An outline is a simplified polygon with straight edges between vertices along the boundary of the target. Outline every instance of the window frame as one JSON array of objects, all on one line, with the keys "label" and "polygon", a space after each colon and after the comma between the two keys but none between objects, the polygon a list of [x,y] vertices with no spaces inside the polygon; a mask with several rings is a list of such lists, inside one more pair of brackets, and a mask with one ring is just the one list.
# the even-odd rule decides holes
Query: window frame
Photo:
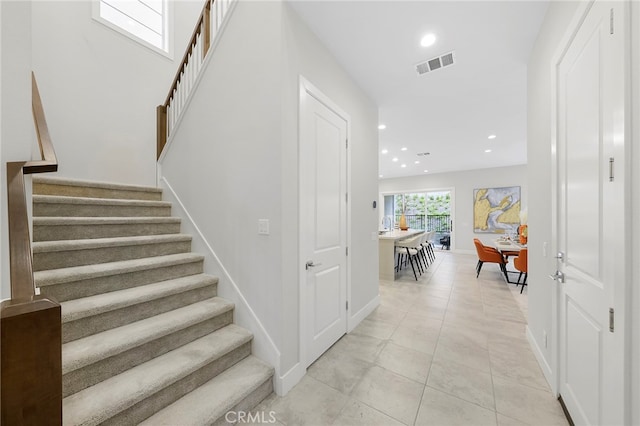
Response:
[{"label": "window frame", "polygon": [[156,46],[150,42],[138,36],[116,24],[102,17],[100,14],[102,0],[92,0],[92,19],[102,24],[108,28],[119,33],[145,47],[171,60],[174,60],[174,43],[173,30],[174,2],[167,0],[162,0],[164,12],[162,16],[163,22],[163,37],[166,50]]}]

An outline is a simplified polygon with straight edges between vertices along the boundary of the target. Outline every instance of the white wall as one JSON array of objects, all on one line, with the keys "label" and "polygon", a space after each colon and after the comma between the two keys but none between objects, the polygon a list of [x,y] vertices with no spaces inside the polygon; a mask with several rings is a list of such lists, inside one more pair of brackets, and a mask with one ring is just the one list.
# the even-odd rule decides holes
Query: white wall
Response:
[{"label": "white wall", "polygon": [[[631,130],[632,138],[632,153],[631,162],[635,165],[640,164],[640,150],[636,148],[640,146],[640,102],[640,6],[639,2],[632,2],[631,7],[632,12],[631,23],[631,56],[632,60],[631,77],[631,95],[633,100],[631,107],[632,126]],[[631,384],[630,402],[640,400],[640,284],[640,262],[632,262],[632,284],[630,305],[631,323],[628,327],[632,347],[631,358],[631,372],[629,379]],[[632,211],[636,212],[632,216],[632,244],[631,259],[638,259],[640,252],[640,215],[636,214],[640,211],[640,167],[630,167],[631,175]],[[640,424],[640,404],[631,403],[631,424]]]},{"label": "white wall", "polygon": [[[371,239],[377,228],[377,213],[370,204],[377,199],[377,108],[353,82],[289,7],[281,2],[244,2],[237,2],[227,27],[161,163],[162,180],[172,188],[202,236],[202,245],[209,247],[207,271],[221,276],[220,294],[236,302],[236,316],[240,324],[249,327],[261,341],[254,341],[254,350],[261,354],[277,352],[277,385],[280,392],[295,384],[304,371],[299,364],[299,272],[301,265],[298,255],[299,236],[298,155],[298,94],[299,76],[303,75],[348,113],[352,119],[351,158],[351,315],[370,307],[377,297],[377,238]],[[262,236],[257,233],[258,219],[270,219],[270,236]],[[246,314],[252,310],[266,333],[266,338]],[[275,351],[266,351],[260,345],[270,342],[275,343]]]},{"label": "white wall", "polygon": [[0,174],[0,253],[1,257],[0,272],[0,300],[10,297],[7,206],[6,187],[6,162],[30,160],[35,137],[31,106],[31,4],[27,2],[0,1],[0,155],[1,163]]},{"label": "white wall", "polygon": [[379,194],[384,194],[408,192],[421,192],[427,190],[454,189],[454,206],[455,210],[453,227],[454,231],[453,249],[476,252],[472,239],[477,238],[486,243],[490,243],[496,236],[495,234],[473,233],[473,190],[478,188],[521,186],[521,207],[525,209],[528,205],[527,165],[505,167],[482,169],[456,172],[428,174],[403,178],[383,179],[379,181]]},{"label": "white wall", "polygon": [[[551,228],[552,223],[551,210],[551,175],[552,171],[551,154],[551,134],[552,84],[551,79],[552,75],[551,60],[556,51],[570,21],[576,10],[578,2],[551,2],[548,11],[531,55],[528,68],[528,148],[527,152],[529,169],[528,179],[529,187],[529,282],[528,293],[529,313],[528,324],[530,336],[538,353],[542,368],[551,384],[555,386],[555,368],[553,355],[557,345],[557,338],[552,327],[552,293],[555,289],[552,281],[546,277],[555,270],[555,260],[550,252],[552,239]],[[545,243],[549,246],[547,256],[543,257],[543,247]],[[548,335],[548,346],[544,346],[544,332]]]},{"label": "white wall", "polygon": [[33,67],[38,79],[49,126],[60,165],[57,176],[135,184],[154,185],[156,166],[156,106],[164,101],[204,2],[200,0],[173,1],[175,60],[171,60],[92,19],[92,2],[88,0],[77,1],[34,1],[32,9],[33,46]]},{"label": "white wall", "polygon": [[[283,340],[281,321],[282,315],[282,228],[296,218],[282,217],[281,171],[282,167],[281,150],[281,28],[280,6],[276,3],[238,2],[188,107],[161,163],[162,179],[171,186],[222,265],[211,259],[206,263],[207,272],[220,276],[219,294],[236,302],[236,314],[243,309],[240,299],[234,294],[233,283],[237,285],[275,344],[280,347]],[[270,219],[270,236],[258,235],[258,219]],[[250,324],[238,322],[250,328]]]},{"label": "white wall", "polygon": [[[373,202],[377,201],[378,149],[377,107],[335,60],[316,36],[309,30],[289,4],[285,3],[283,18],[286,80],[284,90],[285,101],[284,120],[284,150],[283,211],[292,212],[298,210],[298,173],[297,166],[298,144],[298,102],[299,76],[304,77],[348,114],[351,120],[350,149],[350,191],[349,202],[351,218],[350,223],[350,308],[351,326],[362,318],[378,295],[378,266],[377,209],[373,209]],[[292,274],[285,282],[285,302],[288,307],[284,312],[295,313],[298,278]],[[286,273],[298,272],[303,262],[292,251],[285,249],[283,259]],[[295,227],[285,229],[284,241],[285,247],[297,246],[298,237]],[[284,319],[286,335],[297,332],[297,321]],[[292,366],[296,358],[283,358],[283,365]]]}]

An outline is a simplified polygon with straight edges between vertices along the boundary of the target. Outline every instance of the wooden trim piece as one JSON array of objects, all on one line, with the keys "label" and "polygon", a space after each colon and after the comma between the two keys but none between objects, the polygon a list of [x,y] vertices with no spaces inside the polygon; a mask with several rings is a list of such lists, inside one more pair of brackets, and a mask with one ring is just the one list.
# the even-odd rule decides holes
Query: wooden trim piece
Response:
[{"label": "wooden trim piece", "polygon": [[7,425],[62,425],[62,388],[61,331],[61,308],[59,304],[42,296],[36,296],[25,301],[8,300],[0,304],[0,326],[2,330],[0,344],[2,348],[0,359],[0,379],[2,383],[0,394],[0,423]]},{"label": "wooden trim piece", "polygon": [[203,27],[204,35],[203,53],[202,57],[205,57],[210,47],[211,41],[211,9],[212,1],[207,0],[203,12],[204,16],[204,29]]},{"label": "wooden trim piece", "polygon": [[167,141],[167,113],[166,115],[167,108],[163,105],[159,105],[156,110],[157,114],[157,159],[159,159],[162,152]]},{"label": "wooden trim piece", "polygon": [[32,261],[32,255],[30,241],[26,198],[25,193],[23,167],[26,162],[8,162],[7,167],[7,178],[9,221],[9,243],[10,261],[11,299],[26,299],[35,295]]},{"label": "wooden trim piece", "polygon": [[32,107],[35,126],[38,138],[42,161],[38,162],[28,162],[26,165],[29,170],[25,170],[25,174],[44,172],[57,171],[57,159],[49,132],[40,95],[35,76],[32,71]]},{"label": "wooden trim piece", "polygon": [[42,161],[7,162],[7,189],[10,265],[11,287],[11,298],[20,300],[33,297],[35,293],[29,227],[28,211],[24,181],[24,174],[57,171],[58,164],[49,133],[39,92],[35,77],[32,72],[32,108]]}]

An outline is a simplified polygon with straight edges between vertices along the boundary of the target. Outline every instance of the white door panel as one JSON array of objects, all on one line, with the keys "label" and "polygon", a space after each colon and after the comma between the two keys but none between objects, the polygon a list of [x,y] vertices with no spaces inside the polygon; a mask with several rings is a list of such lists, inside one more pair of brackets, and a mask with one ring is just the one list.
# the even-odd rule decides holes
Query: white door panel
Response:
[{"label": "white door panel", "polygon": [[301,315],[305,316],[302,345],[306,345],[306,366],[310,364],[347,332],[346,304],[347,298],[347,264],[346,260],[347,224],[346,194],[347,188],[347,119],[310,92],[304,91],[301,98],[300,179],[301,224],[301,259],[305,262],[312,262],[313,266],[305,268],[302,281],[304,298]]},{"label": "white door panel", "polygon": [[614,181],[609,180],[609,159],[616,156],[617,120],[624,119],[624,115],[616,114],[624,100],[621,82],[624,78],[622,55],[622,35],[611,31],[611,17],[613,12],[616,24],[624,21],[622,4],[597,1],[592,5],[557,67],[558,91],[557,144],[558,177],[557,246],[565,258],[558,261],[558,270],[564,273],[565,283],[560,283],[559,324],[559,391],[575,424],[617,424],[623,417],[624,381],[619,366],[625,361],[618,342],[623,340],[623,332],[609,332],[609,308],[615,306],[616,281],[625,279],[624,268],[617,269],[619,252],[615,248],[625,247],[625,202],[623,192],[624,178]]}]

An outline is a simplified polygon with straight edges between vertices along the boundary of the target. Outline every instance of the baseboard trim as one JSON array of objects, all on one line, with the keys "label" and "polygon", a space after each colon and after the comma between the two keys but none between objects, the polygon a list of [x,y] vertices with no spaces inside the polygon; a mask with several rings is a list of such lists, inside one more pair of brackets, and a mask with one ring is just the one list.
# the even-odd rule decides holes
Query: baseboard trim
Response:
[{"label": "baseboard trim", "polygon": [[274,379],[274,390],[277,395],[282,396],[286,395],[295,385],[299,383],[302,378],[306,375],[306,370],[303,366],[302,363],[298,362],[288,371],[283,375],[278,377],[277,383]]},{"label": "baseboard trim", "polygon": [[348,317],[347,332],[351,332],[355,327],[378,307],[380,303],[380,298],[379,293],[368,303],[356,313]]},{"label": "baseboard trim", "polygon": [[529,343],[541,369],[551,389],[554,390],[555,388],[554,384],[555,380],[552,368],[548,363],[543,353],[531,331],[529,326],[527,324],[526,331],[526,336]]},{"label": "baseboard trim", "polygon": [[279,374],[281,354],[273,340],[229,273],[226,269],[182,202],[166,178],[161,177],[161,186],[168,190],[164,193],[171,199],[173,205],[177,207],[177,215],[183,220],[182,224],[193,238],[192,245],[195,249],[205,256],[205,272],[218,276],[219,280],[218,288],[225,292],[224,297],[235,303],[234,318],[235,323],[250,330],[253,334],[252,349],[253,354],[275,368],[274,383],[274,389],[285,387],[279,382],[283,379]]},{"label": "baseboard trim", "polygon": [[566,418],[570,426],[574,426],[574,423],[570,414],[567,408],[561,395],[559,395],[558,398],[558,400],[562,408]]}]

